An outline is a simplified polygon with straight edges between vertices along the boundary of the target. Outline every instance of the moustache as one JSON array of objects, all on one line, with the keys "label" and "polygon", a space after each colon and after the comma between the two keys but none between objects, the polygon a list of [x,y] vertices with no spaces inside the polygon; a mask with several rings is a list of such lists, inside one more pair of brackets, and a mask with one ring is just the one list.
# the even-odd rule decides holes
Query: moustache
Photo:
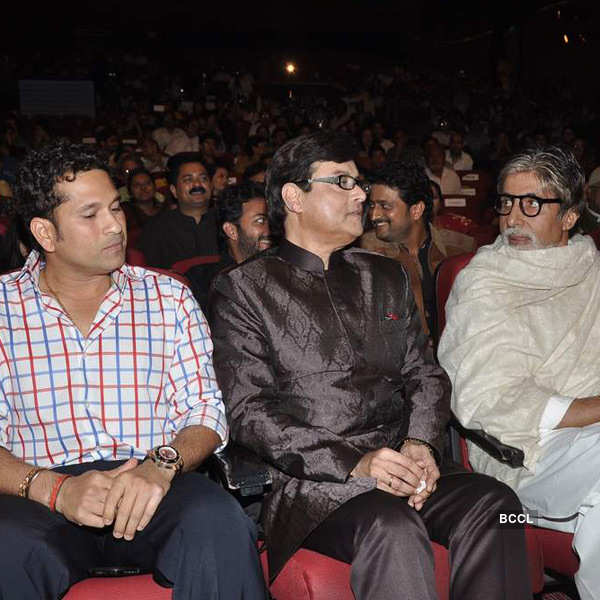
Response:
[{"label": "moustache", "polygon": [[207,189],[205,187],[201,186],[197,186],[190,188],[188,192],[190,194],[200,193],[205,194],[207,193]]},{"label": "moustache", "polygon": [[513,236],[523,237],[528,239],[534,247],[538,247],[538,242],[537,238],[534,233],[522,229],[518,227],[508,227],[502,234],[502,238],[505,245],[510,245],[509,238]]}]

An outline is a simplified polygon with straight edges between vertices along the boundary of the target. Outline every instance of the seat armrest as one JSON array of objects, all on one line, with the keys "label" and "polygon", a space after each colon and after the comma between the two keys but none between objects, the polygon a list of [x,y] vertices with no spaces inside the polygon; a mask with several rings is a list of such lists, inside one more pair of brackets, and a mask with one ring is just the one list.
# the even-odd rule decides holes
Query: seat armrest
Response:
[{"label": "seat armrest", "polygon": [[463,427],[454,416],[451,422],[451,426],[458,431],[459,435],[473,443],[497,460],[514,468],[518,468],[523,466],[524,454],[522,450],[502,443],[498,439],[482,430],[468,429]]},{"label": "seat armrest", "polygon": [[263,494],[272,482],[271,475],[265,462],[257,455],[249,449],[231,442],[225,449],[212,455],[208,465],[209,469],[214,472],[228,490],[238,492],[242,496],[253,496]]}]

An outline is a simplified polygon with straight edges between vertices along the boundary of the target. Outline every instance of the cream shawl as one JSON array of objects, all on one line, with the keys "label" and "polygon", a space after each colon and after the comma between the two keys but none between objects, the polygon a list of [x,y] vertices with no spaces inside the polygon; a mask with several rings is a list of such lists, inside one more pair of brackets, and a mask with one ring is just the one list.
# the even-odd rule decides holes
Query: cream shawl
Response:
[{"label": "cream shawl", "polygon": [[539,429],[542,414],[551,395],[585,397],[600,394],[600,255],[590,237],[575,235],[567,246],[528,251],[515,250],[504,244],[500,236],[493,245],[482,247],[457,277],[446,305],[447,324],[440,342],[437,356],[453,382],[452,407],[459,421],[468,428],[483,429],[503,442],[524,450],[524,469],[512,469],[496,461],[475,447],[469,455],[475,469],[495,476],[514,486],[523,478],[532,474],[541,451]]}]

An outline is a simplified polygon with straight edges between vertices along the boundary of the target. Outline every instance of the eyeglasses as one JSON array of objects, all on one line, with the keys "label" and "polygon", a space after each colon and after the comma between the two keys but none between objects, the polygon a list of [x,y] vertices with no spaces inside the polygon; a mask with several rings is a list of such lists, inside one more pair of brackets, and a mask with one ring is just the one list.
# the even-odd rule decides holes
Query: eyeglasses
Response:
[{"label": "eyeglasses", "polygon": [[352,176],[345,174],[341,175],[315,178],[298,181],[294,183],[309,183],[320,182],[334,184],[347,191],[351,190],[358,186],[367,194],[370,192],[371,186],[366,182],[359,180]]},{"label": "eyeglasses", "polygon": [[511,213],[515,200],[519,200],[519,206],[522,213],[528,217],[536,217],[540,212],[544,204],[560,204],[563,200],[556,198],[541,198],[533,194],[515,195],[503,193],[495,196],[494,207],[497,213],[504,216]]}]

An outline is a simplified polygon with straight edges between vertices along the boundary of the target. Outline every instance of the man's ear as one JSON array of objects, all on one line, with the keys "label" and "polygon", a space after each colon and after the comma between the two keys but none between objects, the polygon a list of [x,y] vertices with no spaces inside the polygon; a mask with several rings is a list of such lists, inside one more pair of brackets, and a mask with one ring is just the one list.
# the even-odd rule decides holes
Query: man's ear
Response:
[{"label": "man's ear", "polygon": [[285,205],[288,210],[293,213],[303,213],[303,194],[299,187],[295,183],[287,182],[282,188],[281,194]]},{"label": "man's ear", "polygon": [[171,193],[174,198],[177,199],[177,193],[176,186],[175,186],[171,184],[170,183],[169,188]]},{"label": "man's ear", "polygon": [[236,241],[238,240],[238,229],[233,223],[229,222],[225,222],[222,226],[224,232],[228,239]]},{"label": "man's ear", "polygon": [[55,244],[57,236],[56,228],[50,220],[38,217],[34,217],[30,223],[30,231],[36,240],[45,251],[50,253],[55,251]]},{"label": "man's ear", "polygon": [[425,208],[425,204],[422,200],[414,204],[409,207],[409,213],[411,217],[414,221],[418,221],[422,216],[424,212]]},{"label": "man's ear", "polygon": [[567,231],[571,230],[577,222],[579,218],[579,214],[573,210],[569,209],[562,218],[562,230]]}]

